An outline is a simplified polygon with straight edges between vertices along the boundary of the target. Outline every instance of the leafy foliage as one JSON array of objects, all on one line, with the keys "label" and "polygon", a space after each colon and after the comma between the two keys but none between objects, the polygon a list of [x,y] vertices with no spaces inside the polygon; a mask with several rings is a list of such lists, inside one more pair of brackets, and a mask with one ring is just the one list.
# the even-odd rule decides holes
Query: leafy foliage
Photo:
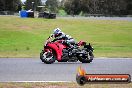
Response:
[{"label": "leafy foliage", "polygon": [[21,0],[0,0],[0,11],[17,11],[21,10]]},{"label": "leafy foliage", "polygon": [[[100,14],[108,16],[111,15],[131,15],[132,13],[132,0],[47,0],[46,3],[46,9],[47,7],[48,11],[58,13],[60,9],[61,9],[65,10],[67,14],[73,15],[77,15],[81,13],[84,14]],[[21,0],[0,0],[0,11],[18,11],[20,10],[22,5]],[[41,11],[38,9],[41,9],[36,7],[43,4],[42,3],[41,0],[26,0],[25,5],[27,10],[31,9]]]},{"label": "leafy foliage", "polygon": [[36,7],[42,4],[41,0],[28,0],[25,2],[26,8],[27,10],[32,9],[33,10],[37,10],[38,8]]},{"label": "leafy foliage", "polygon": [[66,12],[69,14],[76,15],[80,13],[81,11],[81,5],[80,0],[66,0],[65,4],[64,4]]},{"label": "leafy foliage", "polygon": [[107,14],[112,15],[123,15],[132,14],[132,0],[65,0],[61,1],[63,2],[65,8],[64,8],[68,14],[72,14],[77,15],[82,11],[84,12],[82,13],[93,14],[100,14],[109,15]]},{"label": "leafy foliage", "polygon": [[46,3],[46,5],[49,11],[52,12],[58,12],[58,8],[59,2],[58,0],[47,0]]}]

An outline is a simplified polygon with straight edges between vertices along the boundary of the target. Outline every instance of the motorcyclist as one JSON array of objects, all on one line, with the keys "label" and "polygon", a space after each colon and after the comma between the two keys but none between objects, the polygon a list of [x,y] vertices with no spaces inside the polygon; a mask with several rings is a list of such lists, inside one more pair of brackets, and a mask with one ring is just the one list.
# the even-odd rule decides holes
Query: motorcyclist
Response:
[{"label": "motorcyclist", "polygon": [[62,32],[60,28],[57,28],[53,30],[53,34],[51,34],[51,37],[55,39],[52,41],[60,40],[64,40],[62,43],[68,46],[69,48],[73,48],[73,46],[75,43],[75,41],[71,36],[67,35],[63,32]]}]

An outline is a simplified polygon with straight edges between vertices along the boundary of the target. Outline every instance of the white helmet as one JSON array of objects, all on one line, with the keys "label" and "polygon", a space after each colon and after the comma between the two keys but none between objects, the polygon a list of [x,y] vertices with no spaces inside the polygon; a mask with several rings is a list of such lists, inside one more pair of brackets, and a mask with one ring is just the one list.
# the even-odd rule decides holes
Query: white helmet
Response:
[{"label": "white helmet", "polygon": [[55,30],[54,28],[53,34],[56,34],[54,35],[61,33],[61,29],[60,28],[56,28]]}]

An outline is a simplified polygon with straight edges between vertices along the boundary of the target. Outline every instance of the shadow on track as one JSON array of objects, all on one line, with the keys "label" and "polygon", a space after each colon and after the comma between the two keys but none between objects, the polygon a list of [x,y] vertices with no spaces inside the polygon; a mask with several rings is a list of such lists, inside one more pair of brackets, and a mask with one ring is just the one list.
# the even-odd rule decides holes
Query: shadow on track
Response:
[{"label": "shadow on track", "polygon": [[[86,64],[93,64],[91,63],[87,63],[75,62],[56,62],[51,64],[47,64],[46,65],[59,64],[81,64],[79,65]],[[41,64],[46,64],[44,63],[42,62]]]}]

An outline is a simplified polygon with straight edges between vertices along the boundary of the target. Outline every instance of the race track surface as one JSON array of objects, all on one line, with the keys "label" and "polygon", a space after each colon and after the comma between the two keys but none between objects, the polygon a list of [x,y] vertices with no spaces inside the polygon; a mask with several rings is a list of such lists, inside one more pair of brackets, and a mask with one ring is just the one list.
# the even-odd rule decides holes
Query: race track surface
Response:
[{"label": "race track surface", "polygon": [[132,75],[132,58],[95,58],[92,63],[83,64],[79,62],[75,62],[61,63],[56,62],[53,64],[46,64],[42,63],[40,59],[38,58],[0,58],[0,82],[13,82],[36,81],[72,81],[76,81],[76,75],[78,67],[81,66],[85,69],[88,74],[96,74],[94,73],[100,74],[104,74],[102,73],[109,74],[111,73],[116,74],[128,74]]}]

